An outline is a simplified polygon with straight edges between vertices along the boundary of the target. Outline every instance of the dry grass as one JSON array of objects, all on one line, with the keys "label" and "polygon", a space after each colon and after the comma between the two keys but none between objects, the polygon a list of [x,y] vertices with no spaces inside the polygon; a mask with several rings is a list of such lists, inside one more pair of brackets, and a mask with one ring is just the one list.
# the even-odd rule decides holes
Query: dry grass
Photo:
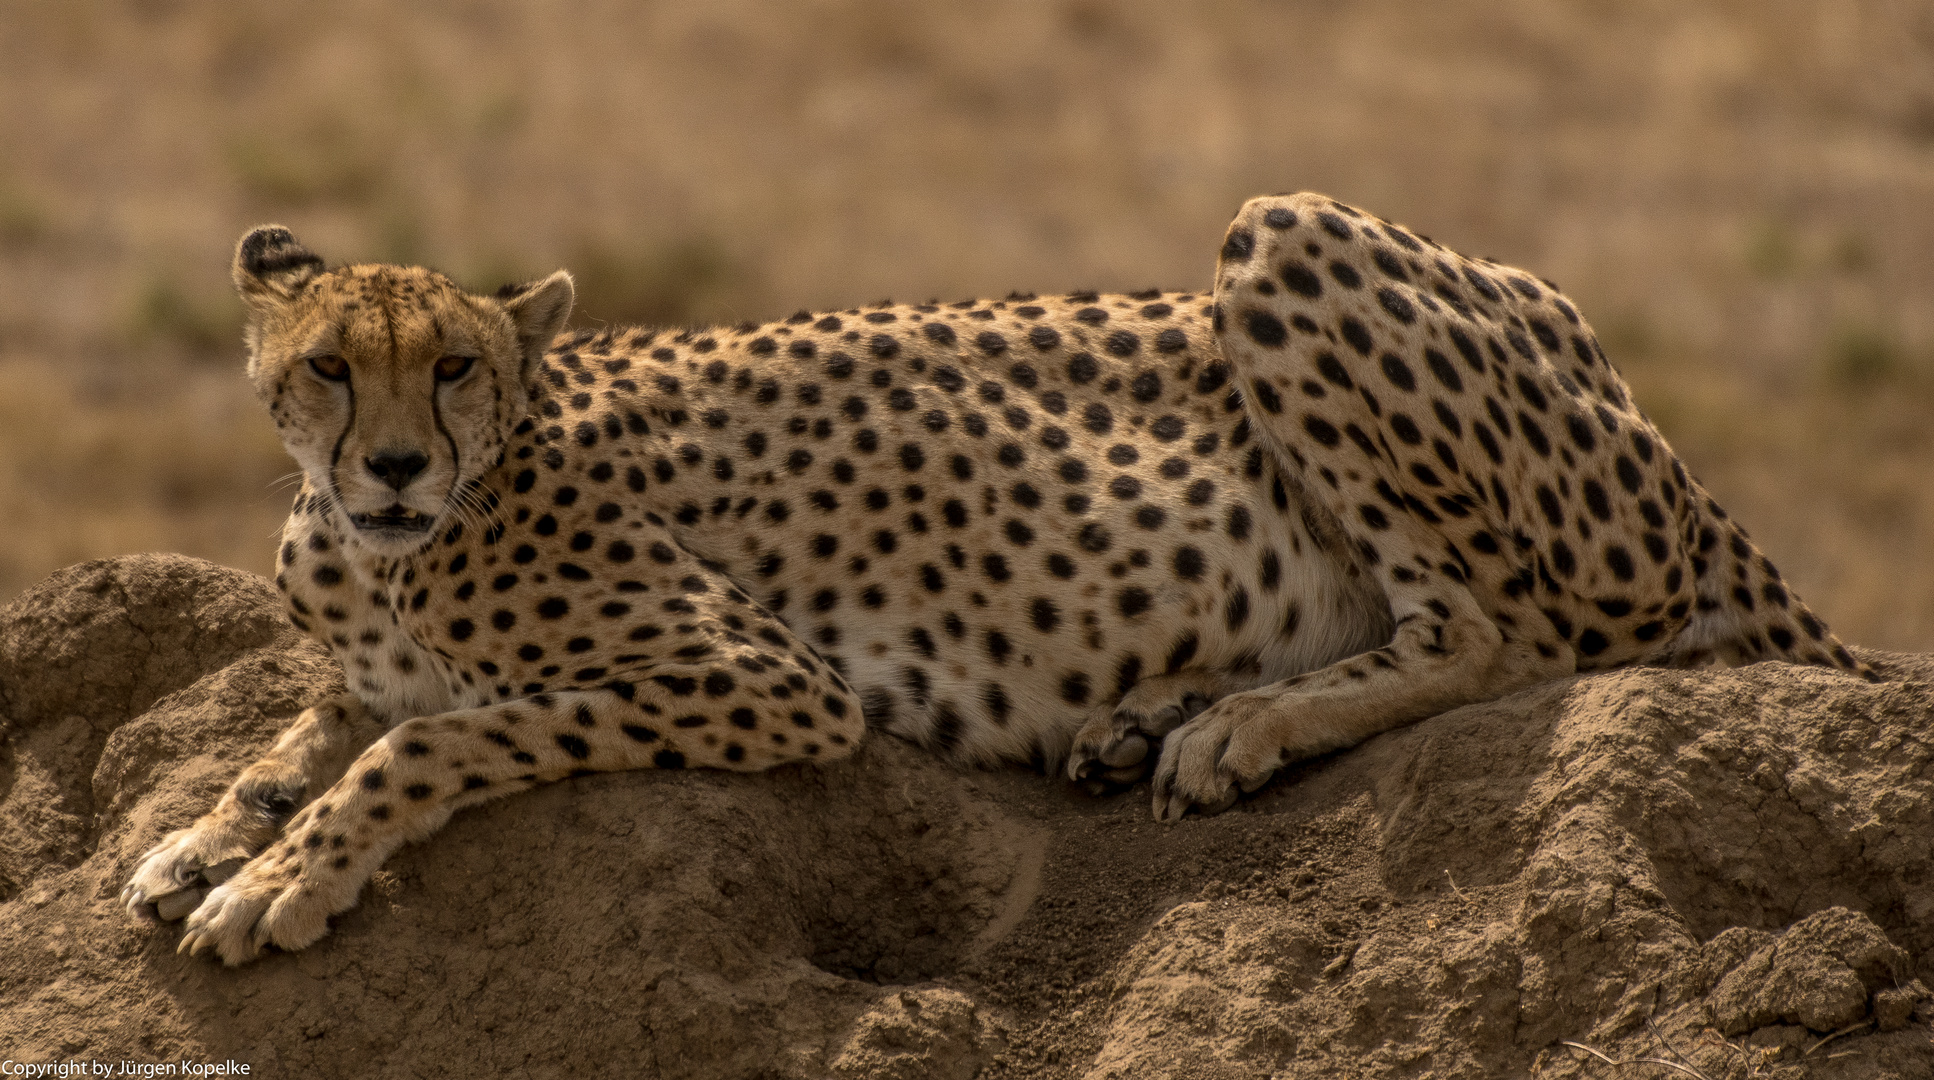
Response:
[{"label": "dry grass", "polygon": [[112,553],[146,550],[181,550],[260,572],[268,572],[291,493],[270,490],[274,480],[291,468],[265,416],[249,395],[234,392],[235,372],[179,369],[162,378],[134,374],[106,385],[88,385],[49,365],[28,361],[3,361],[0,370],[0,505],[6,508],[0,527],[0,591],[8,596],[54,568]]},{"label": "dry grass", "polygon": [[1286,0],[971,0],[920,5],[892,0],[420,5],[0,0],[0,225],[0,598],[73,559],[162,546],[263,570],[282,499],[266,487],[285,467],[241,380],[225,266],[234,237],[261,220],[283,220],[330,257],[427,259],[480,286],[569,264],[585,285],[584,319],[678,322],[762,317],[874,299],[1204,283],[1228,215],[1250,193],[1312,187],[1371,207],[1461,249],[1534,267],[1580,299],[1648,408],[1710,487],[1748,524],[1814,605],[1855,641],[1934,650],[1934,454],[1934,10],[1918,0],[1290,2]]}]

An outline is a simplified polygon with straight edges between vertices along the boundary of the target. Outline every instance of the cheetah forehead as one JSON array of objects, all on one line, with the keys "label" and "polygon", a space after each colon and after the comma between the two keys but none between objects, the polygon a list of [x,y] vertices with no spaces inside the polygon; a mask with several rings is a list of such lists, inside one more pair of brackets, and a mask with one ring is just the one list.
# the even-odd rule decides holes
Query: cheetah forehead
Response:
[{"label": "cheetah forehead", "polygon": [[510,348],[509,322],[494,306],[470,295],[442,273],[426,268],[380,264],[363,264],[335,269],[318,275],[280,318],[265,319],[259,343],[265,358],[308,356],[320,351],[334,352],[367,364],[426,363],[448,354],[481,355]]}]

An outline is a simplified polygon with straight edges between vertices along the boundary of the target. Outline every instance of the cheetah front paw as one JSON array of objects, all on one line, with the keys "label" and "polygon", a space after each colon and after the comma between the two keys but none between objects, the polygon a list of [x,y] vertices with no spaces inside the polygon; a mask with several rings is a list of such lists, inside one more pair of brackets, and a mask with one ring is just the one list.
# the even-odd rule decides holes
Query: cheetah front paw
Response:
[{"label": "cheetah front paw", "polygon": [[1165,742],[1153,779],[1153,815],[1157,821],[1178,821],[1191,807],[1209,815],[1229,808],[1240,794],[1259,789],[1284,762],[1285,752],[1264,714],[1276,702],[1271,695],[1251,692],[1226,697],[1170,736]]},{"label": "cheetah front paw", "polygon": [[298,860],[288,858],[272,863],[268,854],[249,862],[233,878],[213,889],[188,918],[177,952],[192,956],[211,949],[226,965],[235,966],[257,957],[266,945],[290,952],[312,944],[326,933],[328,916],[351,905],[333,903],[334,897],[304,881]]},{"label": "cheetah front paw", "polygon": [[1219,672],[1195,671],[1146,678],[1129,689],[1113,708],[1096,710],[1076,735],[1068,760],[1068,776],[1096,795],[1130,786],[1147,776],[1156,759],[1156,751],[1170,733],[1203,712],[1222,696],[1241,688],[1229,674]]},{"label": "cheetah front paw", "polygon": [[204,827],[189,827],[170,834],[143,857],[119,896],[130,916],[143,921],[175,921],[202,905],[208,890],[229,880],[244,864],[249,854],[236,840]]}]

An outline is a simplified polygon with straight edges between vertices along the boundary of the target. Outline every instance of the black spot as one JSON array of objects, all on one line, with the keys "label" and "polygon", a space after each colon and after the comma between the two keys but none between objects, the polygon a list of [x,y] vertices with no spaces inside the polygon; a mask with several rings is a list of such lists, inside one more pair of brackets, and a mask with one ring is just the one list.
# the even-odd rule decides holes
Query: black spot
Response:
[{"label": "black spot", "polygon": [[1564,518],[1562,506],[1556,494],[1548,485],[1539,484],[1536,489],[1536,496],[1541,509],[1549,524],[1555,527],[1562,527]]},{"label": "black spot", "polygon": [[1265,347],[1276,348],[1283,346],[1287,339],[1287,328],[1274,314],[1257,309],[1246,311],[1243,317],[1245,330],[1257,344]]},{"label": "black spot", "polygon": [[[1647,530],[1642,537],[1642,541],[1649,555],[1655,563],[1663,564],[1669,556],[1668,547],[1663,536],[1656,532]],[[1678,572],[1675,567],[1673,572]]]},{"label": "black spot", "polygon": [[1059,610],[1052,600],[1041,596],[1033,601],[1030,609],[1032,621],[1035,627],[1042,632],[1051,632],[1059,625]]},{"label": "black spot", "polygon": [[1351,316],[1341,320],[1340,330],[1346,341],[1361,355],[1367,356],[1374,350],[1374,340],[1362,323]]},{"label": "black spot", "polygon": [[1520,410],[1517,415],[1519,429],[1532,449],[1542,457],[1549,457],[1551,452],[1550,444],[1541,427],[1524,412]]},{"label": "black spot", "polygon": [[1254,245],[1254,236],[1250,230],[1243,228],[1234,228],[1228,234],[1221,252],[1222,258],[1228,261],[1237,262],[1247,261],[1253,255]]},{"label": "black spot", "polygon": [[1523,398],[1541,413],[1549,408],[1547,399],[1541,388],[1524,374],[1520,373],[1516,377],[1514,382]]},{"label": "black spot", "polygon": [[1463,388],[1462,378],[1445,355],[1435,349],[1427,348],[1425,352],[1426,364],[1437,379],[1444,387],[1454,392],[1461,392]]},{"label": "black spot", "polygon": [[998,664],[1004,663],[1011,650],[1011,644],[1003,633],[999,631],[989,631],[986,636],[985,643],[988,654],[993,661]]},{"label": "black spot", "polygon": [[1595,448],[1596,438],[1588,419],[1580,414],[1574,413],[1567,416],[1566,421],[1568,431],[1573,441],[1581,451],[1589,452]]},{"label": "black spot", "polygon": [[1172,674],[1182,669],[1195,657],[1199,643],[1197,637],[1191,634],[1177,641],[1173,647],[1166,661],[1166,672]]},{"label": "black spot", "polygon": [[1281,267],[1280,276],[1285,285],[1302,296],[1313,299],[1320,296],[1323,288],[1320,278],[1306,266],[1299,262],[1290,262]]},{"label": "black spot", "polygon": [[[1595,518],[1601,521],[1611,521],[1611,509],[1606,491],[1597,481],[1588,479],[1583,484],[1583,495],[1588,508]],[[1658,513],[1655,506],[1653,513]]]},{"label": "black spot", "polygon": [[1609,545],[1605,551],[1606,565],[1620,581],[1632,581],[1635,575],[1635,568],[1630,553],[1620,545]]},{"label": "black spot", "polygon": [[1643,478],[1637,465],[1627,456],[1620,454],[1615,458],[1615,469],[1620,483],[1629,493],[1636,494],[1642,486]]},{"label": "black spot", "polygon": [[1228,599],[1225,606],[1225,623],[1229,630],[1233,632],[1241,627],[1246,621],[1249,615],[1250,602],[1247,590],[1238,586]]},{"label": "black spot", "polygon": [[1086,673],[1074,672],[1066,675],[1061,684],[1060,693],[1063,700],[1075,705],[1085,704],[1089,700],[1090,690]]},{"label": "black spot", "polygon": [[1232,539],[1244,540],[1248,537],[1251,527],[1252,521],[1250,513],[1244,505],[1232,505],[1229,511],[1226,524],[1226,532]]},{"label": "black spot", "polygon": [[1388,287],[1378,288],[1377,297],[1382,307],[1392,316],[1406,325],[1415,321],[1416,315],[1415,309],[1411,302],[1395,289]]},{"label": "black spot", "polygon": [[1148,610],[1152,605],[1152,596],[1145,590],[1135,585],[1122,590],[1117,597],[1118,608],[1124,617],[1132,618]]},{"label": "black spot", "polygon": [[1202,552],[1193,546],[1183,546],[1174,553],[1173,567],[1176,574],[1186,580],[1197,580],[1202,576],[1206,568],[1206,561]]},{"label": "black spot", "polygon": [[1480,421],[1473,423],[1473,431],[1484,450],[1494,463],[1502,463],[1502,450],[1491,430],[1487,425]]}]

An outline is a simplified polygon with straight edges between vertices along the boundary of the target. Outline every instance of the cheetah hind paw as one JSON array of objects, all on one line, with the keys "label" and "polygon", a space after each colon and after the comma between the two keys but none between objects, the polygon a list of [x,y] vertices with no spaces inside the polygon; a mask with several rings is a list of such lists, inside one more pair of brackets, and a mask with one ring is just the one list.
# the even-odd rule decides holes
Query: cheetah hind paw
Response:
[{"label": "cheetah hind paw", "polygon": [[1158,758],[1161,742],[1171,732],[1207,709],[1226,690],[1221,676],[1202,673],[1154,677],[1134,685],[1113,708],[1096,709],[1075,737],[1068,761],[1068,776],[1095,796],[1120,791],[1146,778]]}]

